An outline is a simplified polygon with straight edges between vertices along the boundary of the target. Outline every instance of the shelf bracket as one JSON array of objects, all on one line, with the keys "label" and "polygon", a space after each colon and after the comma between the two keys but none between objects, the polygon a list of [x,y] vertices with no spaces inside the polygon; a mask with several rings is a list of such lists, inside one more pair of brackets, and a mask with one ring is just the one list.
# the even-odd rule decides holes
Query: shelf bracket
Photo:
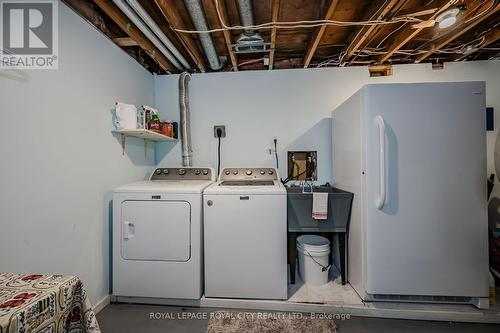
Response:
[{"label": "shelf bracket", "polygon": [[144,156],[146,160],[147,158],[147,152],[148,140],[144,139]]},{"label": "shelf bracket", "polygon": [[127,137],[123,134],[121,134],[121,139],[122,151],[122,155],[125,155],[126,138]]}]

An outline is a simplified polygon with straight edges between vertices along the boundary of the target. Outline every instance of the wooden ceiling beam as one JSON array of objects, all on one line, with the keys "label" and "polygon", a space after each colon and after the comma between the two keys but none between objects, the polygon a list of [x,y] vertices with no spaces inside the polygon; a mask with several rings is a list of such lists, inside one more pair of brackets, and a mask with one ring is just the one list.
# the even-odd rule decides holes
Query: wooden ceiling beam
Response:
[{"label": "wooden ceiling beam", "polygon": [[[277,28],[273,27],[271,31],[271,41],[269,59],[269,70],[272,70],[273,68],[275,52],[276,42],[277,32]],[[272,0],[272,12],[271,14],[272,18],[272,22],[276,23],[278,21],[280,8],[280,0]]]},{"label": "wooden ceiling beam", "polygon": [[420,6],[418,7],[413,7],[411,8],[398,11],[397,16],[398,17],[415,17],[431,15],[438,11],[440,9],[437,7],[431,8]]},{"label": "wooden ceiling beam", "polygon": [[[370,25],[368,26],[364,26],[356,32],[355,36],[348,48],[344,57],[344,61],[348,61],[361,47],[366,40],[372,33],[377,27],[377,25]],[[380,20],[384,18],[394,7],[400,0],[390,0],[387,4],[380,8],[380,1],[373,1],[368,12],[370,16],[366,16],[367,20]]]},{"label": "wooden ceiling beam", "polygon": [[[237,57],[233,50],[232,45],[232,35],[231,31],[227,30],[224,30],[223,32],[226,45],[228,51],[232,66],[234,71],[238,71],[238,62]],[[229,21],[226,5],[224,0],[222,2],[219,7],[220,13],[221,11],[222,18],[227,25]],[[217,8],[218,2],[219,1],[214,0],[213,1],[215,8]],[[222,28],[222,22],[220,22],[220,28]]]},{"label": "wooden ceiling beam", "polygon": [[168,72],[177,71],[167,59],[153,44],[139,29],[132,24],[128,18],[117,6],[113,4],[111,0],[93,0],[97,5],[133,40],[154,60],[158,63],[161,68]]},{"label": "wooden ceiling beam", "polygon": [[454,57],[453,61],[460,61],[465,59],[472,54],[494,43],[498,40],[500,40],[500,27],[496,27],[486,35],[484,41],[478,46],[477,50],[472,52],[468,54],[464,54]]},{"label": "wooden ceiling beam", "polygon": [[[377,58],[377,63],[381,64],[385,62],[393,55],[412,39],[422,31],[426,27],[421,27],[416,29],[409,27],[404,30],[399,34],[395,38],[390,45],[386,53],[382,55]],[[456,0],[450,0],[443,5],[439,10],[434,12],[434,14],[427,20],[433,20],[441,13],[450,7]]]},{"label": "wooden ceiling beam", "polygon": [[[304,68],[308,67],[313,57],[316,50],[325,31],[327,26],[323,25],[318,27],[312,37],[307,50],[306,55],[304,59]],[[340,0],[332,0],[325,16],[324,20],[331,20],[338,4]]]},{"label": "wooden ceiling beam", "polygon": [[[452,33],[431,47],[431,49],[415,58],[415,62],[418,63],[424,60],[438,50],[445,46],[476,26],[490,17],[495,14],[500,10],[500,5],[497,4],[496,7],[491,10],[487,13],[479,17],[470,23],[465,24],[463,23],[457,28],[452,31]],[[489,8],[495,0],[491,0],[489,4],[484,6],[484,8]]]},{"label": "wooden ceiling beam", "polygon": [[115,44],[121,47],[125,47],[138,46],[137,42],[131,38],[129,37],[121,37],[117,38],[114,38],[113,41]]},{"label": "wooden ceiling beam", "polygon": [[[177,9],[172,0],[155,0],[156,4],[171,27],[178,29],[183,29],[188,30],[185,24],[181,18],[177,13]],[[194,39],[190,35],[186,34],[179,34],[174,30],[183,45],[201,72],[206,72],[206,68],[204,58],[199,49]]]}]

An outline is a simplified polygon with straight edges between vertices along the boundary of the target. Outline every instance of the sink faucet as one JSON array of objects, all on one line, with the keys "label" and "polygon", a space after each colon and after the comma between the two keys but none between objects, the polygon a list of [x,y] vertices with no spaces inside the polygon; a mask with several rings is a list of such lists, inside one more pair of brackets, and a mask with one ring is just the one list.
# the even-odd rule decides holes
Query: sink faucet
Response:
[{"label": "sink faucet", "polygon": [[[302,189],[302,193],[313,193],[313,185],[314,185],[312,180],[310,179],[305,179],[307,180],[303,181],[301,185]],[[308,186],[310,190],[311,191],[306,191],[306,186]]]}]

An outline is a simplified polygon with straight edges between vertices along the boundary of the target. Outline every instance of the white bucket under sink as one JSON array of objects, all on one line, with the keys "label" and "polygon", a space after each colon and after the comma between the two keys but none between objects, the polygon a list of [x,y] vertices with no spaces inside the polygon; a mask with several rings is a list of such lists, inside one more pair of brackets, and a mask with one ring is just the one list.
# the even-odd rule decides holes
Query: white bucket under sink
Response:
[{"label": "white bucket under sink", "polygon": [[304,283],[312,285],[323,285],[328,283],[328,276],[330,268],[329,260],[330,248],[330,241],[324,237],[316,235],[302,235],[297,238],[297,250],[299,254],[298,258],[299,262],[299,272]]}]

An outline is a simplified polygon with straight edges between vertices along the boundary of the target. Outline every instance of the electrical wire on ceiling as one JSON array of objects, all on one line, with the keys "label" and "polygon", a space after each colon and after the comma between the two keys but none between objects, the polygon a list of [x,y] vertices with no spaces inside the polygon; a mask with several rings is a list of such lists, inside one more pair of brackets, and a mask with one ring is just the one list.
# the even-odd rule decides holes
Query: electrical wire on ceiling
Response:
[{"label": "electrical wire on ceiling", "polygon": [[[237,66],[240,67],[242,66],[251,64],[261,62],[264,60],[264,57],[261,57],[261,58],[249,60],[238,64]],[[233,71],[236,67],[234,66],[232,67],[231,67],[230,71]]]},{"label": "electrical wire on ceiling", "polygon": [[[405,27],[408,22],[404,22],[401,26],[394,30],[382,39],[377,46],[377,48],[381,46],[389,37],[398,31]],[[453,0],[448,3],[448,6],[444,7],[442,7],[438,10],[437,10],[436,14],[445,10],[447,7],[452,6],[457,4],[459,0]],[[355,37],[351,42],[347,49],[347,50],[351,47],[352,43],[356,40],[359,35],[359,34],[364,30],[360,29]],[[384,8],[387,3],[387,1],[385,1],[381,6],[378,11],[373,14],[370,19],[374,17],[378,12]],[[392,14],[395,15],[393,16],[398,15],[399,11],[400,13],[401,7]],[[353,53],[354,57],[352,58],[351,62],[355,60],[358,55],[359,54]],[[423,6],[425,7],[429,6],[433,1],[434,0],[432,0],[427,3]],[[367,47],[370,42],[370,41],[361,49],[362,50],[363,50]],[[338,65],[343,67],[346,63],[342,63]],[[426,22],[429,20],[423,20],[420,22]],[[403,5],[407,3],[405,2]]]},{"label": "electrical wire on ceiling", "polygon": [[486,37],[482,36],[475,39],[467,43],[457,46],[449,48],[439,49],[441,50],[436,50],[435,53],[451,53],[466,54],[468,50],[473,49],[477,49],[484,41]]},{"label": "electrical wire on ceiling", "polygon": [[230,30],[259,30],[276,28],[279,29],[284,29],[307,28],[325,26],[331,25],[336,26],[368,26],[393,24],[401,22],[410,22],[417,23],[425,21],[414,16],[411,13],[401,17],[397,17],[390,20],[378,20],[356,21],[319,20],[282,21],[278,22],[268,22],[263,24],[240,26],[242,25],[231,26],[227,25],[220,11],[219,0],[215,0],[216,11],[220,22],[221,22],[222,28],[211,29],[207,30],[194,30],[178,29],[171,26],[174,31],[182,33],[195,34],[219,32]]},{"label": "electrical wire on ceiling", "polygon": [[[464,22],[462,23],[465,24],[469,23],[472,21],[482,16],[483,16],[492,10],[498,5],[499,1],[497,0],[491,2],[493,3],[486,9],[480,13],[468,19]],[[480,8],[486,1],[486,0],[479,5],[475,8]]]},{"label": "electrical wire on ceiling", "polygon": [[[465,54],[479,47],[486,37],[480,35],[479,37],[469,42],[460,44],[460,45],[448,48],[437,50],[433,53],[440,54]],[[363,49],[354,53],[354,57],[366,57],[374,55],[383,55],[387,52],[379,48],[388,38],[388,37],[404,27],[408,23],[406,22],[386,36],[380,41],[375,50],[371,49]],[[338,66],[344,66],[342,54],[333,57],[318,64],[317,67],[322,67],[331,65]],[[399,50],[393,53],[406,56],[405,60],[409,57],[418,55],[428,52],[420,47],[415,50]],[[495,0],[488,8],[470,18],[466,21],[464,23],[470,22],[484,15],[495,8],[499,1],[500,0]],[[477,8],[487,2],[484,0]],[[457,0],[453,3],[456,4]]]},{"label": "electrical wire on ceiling", "polygon": [[317,65],[316,66],[317,68],[330,66],[331,65],[336,66],[340,66],[342,63],[344,58],[347,53],[346,51],[343,51],[338,54],[334,55],[332,58],[324,60]]},{"label": "electrical wire on ceiling", "polygon": [[[467,50],[478,48],[484,41],[486,37],[484,36],[480,36],[475,39],[466,43],[461,44],[453,47],[440,49],[435,51],[435,53],[440,54],[467,54]],[[343,51],[341,53],[337,54],[330,58],[323,61],[316,65],[317,68],[321,67],[336,66],[340,66],[344,57],[347,52]],[[355,52],[354,55],[361,57],[367,57],[372,56],[383,55],[387,53],[383,48],[367,48]],[[427,50],[407,50],[401,49],[394,52],[394,54],[398,55],[411,56],[416,56],[427,52]],[[360,61],[364,63],[368,64],[374,61]]]},{"label": "electrical wire on ceiling", "polygon": [[406,26],[407,22],[405,22],[399,27],[395,29],[388,34],[377,44],[377,48],[381,47],[384,42],[391,36],[395,33],[399,31]]},{"label": "electrical wire on ceiling", "polygon": [[[349,44],[346,49],[346,52],[350,49],[353,44],[357,39],[361,33],[362,33],[363,29],[359,29],[356,34]],[[370,16],[370,20],[371,20],[386,6],[389,0],[385,0],[381,5],[376,12],[375,12]],[[343,61],[344,56],[341,60],[341,63],[340,61],[339,66],[344,66],[345,64]],[[355,56],[353,60],[355,60],[356,57]]]},{"label": "electrical wire on ceiling", "polygon": [[[492,10],[499,4],[500,0],[493,0],[491,5],[486,9],[480,13],[473,16],[462,23],[461,23],[457,29],[465,24],[466,24],[486,14],[490,11]],[[434,39],[432,40],[427,41],[429,42],[424,43],[416,48],[415,51],[421,50],[423,49],[436,40]],[[480,5],[476,7],[476,9],[480,8],[480,6],[486,1],[483,1]],[[404,60],[408,59],[408,56],[404,59]],[[442,39],[443,36],[438,37]],[[456,0],[454,4],[458,3],[457,2]],[[434,53],[438,53],[436,50]],[[456,30],[451,30],[454,31]]]},{"label": "electrical wire on ceiling", "polygon": [[[222,14],[221,15],[219,0],[215,0],[216,12],[223,28],[204,30],[188,30],[171,27],[174,31],[181,33],[194,34],[221,32],[231,30],[245,30],[250,29],[254,30],[273,29],[271,28],[282,29],[308,28],[324,26],[373,26],[394,24],[399,23],[403,24],[383,38],[377,46],[378,49],[389,37],[407,25],[407,23],[417,23],[426,21],[416,17],[419,12],[407,14],[404,16],[396,17],[386,20],[373,20],[373,18],[385,5],[389,1],[385,1],[377,12],[371,16],[369,20],[361,21],[314,20],[310,20],[270,22],[256,25],[241,25],[231,26],[227,25]],[[336,55],[317,64],[316,67],[337,66],[343,66],[345,57],[348,52],[344,51]],[[470,46],[478,39],[449,49],[438,50],[434,53],[465,53],[467,47],[476,47],[481,44]],[[495,8],[500,0],[494,0],[488,8],[463,22],[464,25],[486,14]],[[423,45],[415,50],[399,50],[393,54],[411,56],[421,54],[427,51],[422,50]],[[371,49],[365,50],[354,52],[354,56],[364,56],[385,54],[387,52]],[[237,66],[241,66],[258,62],[264,59],[260,58],[244,62]],[[478,8],[488,0],[484,0]],[[452,3],[451,5],[458,3],[458,0]],[[360,29],[355,37],[357,37],[361,31]],[[233,66],[230,71],[234,70]]]}]

